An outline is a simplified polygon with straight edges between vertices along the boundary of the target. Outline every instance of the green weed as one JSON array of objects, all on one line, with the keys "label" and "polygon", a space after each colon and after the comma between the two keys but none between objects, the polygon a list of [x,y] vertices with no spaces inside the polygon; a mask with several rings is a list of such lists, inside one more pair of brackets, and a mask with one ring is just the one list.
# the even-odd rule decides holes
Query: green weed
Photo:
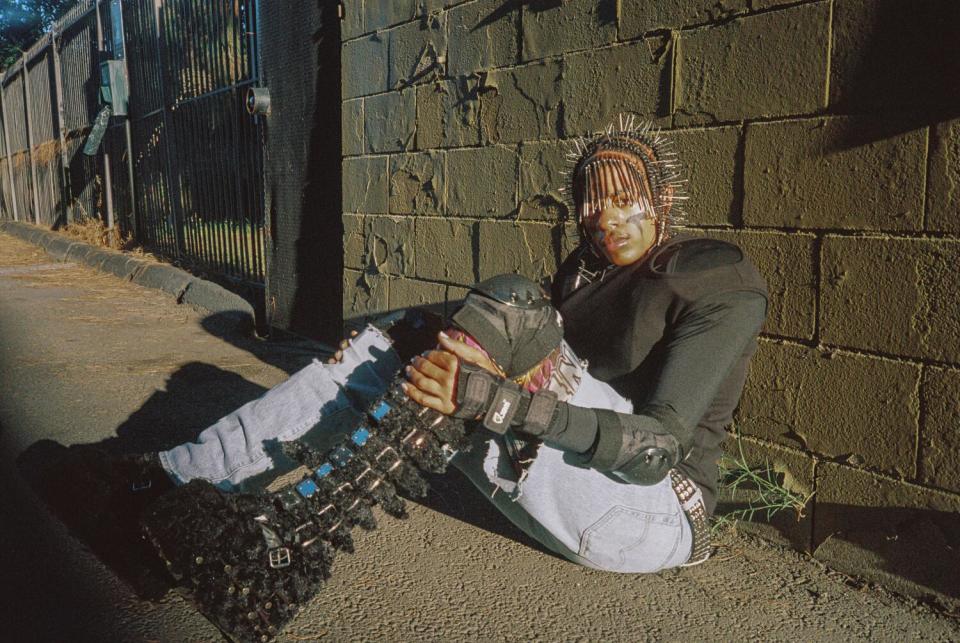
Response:
[{"label": "green weed", "polygon": [[740,521],[753,521],[758,518],[768,521],[775,515],[784,511],[793,512],[798,522],[804,515],[804,510],[815,493],[798,493],[789,489],[784,482],[782,475],[778,474],[767,459],[760,465],[750,465],[744,453],[741,436],[736,434],[736,454],[725,453],[719,462],[721,487],[731,496],[743,495],[747,498],[746,506],[732,510],[722,515],[714,517],[712,529],[715,534],[723,528],[733,526]]}]

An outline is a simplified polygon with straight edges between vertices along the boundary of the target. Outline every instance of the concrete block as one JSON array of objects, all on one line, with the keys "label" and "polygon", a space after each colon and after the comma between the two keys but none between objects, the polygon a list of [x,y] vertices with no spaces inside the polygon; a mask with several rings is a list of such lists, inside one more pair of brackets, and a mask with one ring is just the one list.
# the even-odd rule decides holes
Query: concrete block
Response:
[{"label": "concrete block", "polygon": [[428,152],[426,153],[395,155],[390,156],[389,211],[394,214],[439,214],[445,201],[445,165],[443,152]]},{"label": "concrete block", "polygon": [[741,133],[739,127],[721,127],[719,128],[682,130],[669,132],[665,134],[672,143],[687,179],[686,190],[689,200],[681,204],[686,213],[685,220],[688,224],[699,225],[715,224],[736,224],[740,205],[736,200],[738,196],[735,188],[737,156]]},{"label": "concrete block", "polygon": [[745,189],[743,219],[745,225],[811,228],[838,228],[864,230],[920,230],[922,226],[926,139],[924,131],[908,132],[850,149],[840,147],[848,132],[856,129],[862,132],[883,130],[883,122],[868,118],[830,118],[749,125],[746,130],[744,181]]},{"label": "concrete block", "polygon": [[628,44],[565,56],[562,92],[563,104],[563,135],[568,136],[589,134],[603,129],[622,112],[636,114],[645,119],[661,119],[658,124],[668,124],[664,117],[669,116],[669,98],[670,86],[667,43],[659,39],[653,38]]},{"label": "concrete block", "polygon": [[362,213],[384,213],[388,211],[388,157],[384,156],[370,157],[344,158],[342,162],[343,174],[342,184],[343,196],[343,208],[345,212]]},{"label": "concrete block", "polygon": [[356,270],[362,270],[364,267],[364,248],[365,244],[364,231],[364,216],[355,214],[345,213],[342,218],[344,236],[343,239],[343,259],[345,267]]},{"label": "concrete block", "polygon": [[580,246],[581,240],[578,225],[575,221],[569,221],[562,226],[561,238],[562,256],[565,258]]},{"label": "concrete block", "polygon": [[679,83],[675,90],[675,122],[684,124],[738,121],[747,118],[807,114],[825,107],[829,44],[829,2],[820,2],[742,18],[719,25],[683,33],[680,38],[678,57]]},{"label": "concrete block", "polygon": [[416,277],[432,280],[451,282],[466,286],[476,283],[474,264],[474,246],[476,223],[471,221],[454,220],[437,218],[417,217],[415,221],[414,249],[417,259],[415,273]]},{"label": "concrete block", "polygon": [[480,221],[478,231],[478,279],[480,280],[506,273],[518,273],[537,281],[554,273],[562,257],[562,227],[541,223],[500,221]]},{"label": "concrete block", "polygon": [[446,291],[446,296],[445,317],[449,318],[461,307],[470,289],[459,286],[448,285]]},{"label": "concrete block", "polygon": [[375,33],[343,44],[341,51],[341,98],[346,99],[378,93],[388,90],[388,39]]},{"label": "concrete block", "polygon": [[364,27],[363,23],[364,15],[363,0],[346,0],[342,3],[344,14],[341,23],[341,40],[348,40],[364,33]]},{"label": "concrete block", "polygon": [[761,341],[759,350],[752,362],[747,384],[737,415],[737,425],[743,433],[829,457],[906,476],[914,475],[916,434],[918,426],[919,404],[917,392],[920,374],[918,366],[885,359],[812,349],[800,346]]},{"label": "concrete block", "polygon": [[896,115],[897,131],[906,131],[957,116],[956,108],[960,101],[960,85],[956,81],[960,68],[960,63],[954,54],[956,43],[956,26],[960,21],[960,4],[946,0],[836,0],[833,4],[831,61],[830,68],[830,111],[844,113],[888,113]]},{"label": "concrete block", "polygon": [[412,148],[416,125],[416,92],[412,89],[399,92],[392,92],[367,98],[364,102],[364,138],[367,151],[373,153],[402,151]]},{"label": "concrete block", "polygon": [[[359,262],[363,270],[370,275],[382,274],[405,275],[413,275],[415,259],[414,240],[414,219],[406,217],[372,216],[364,217],[363,221],[361,251]],[[355,252],[355,246],[351,246],[351,251]],[[351,262],[358,263],[355,257]]]},{"label": "concrete block", "polygon": [[525,61],[535,60],[571,51],[595,48],[615,41],[617,33],[617,0],[569,0],[561,3],[545,1],[525,3],[522,19],[522,56]]},{"label": "concrete block", "polygon": [[218,320],[229,319],[243,330],[251,330],[254,326],[254,310],[250,303],[237,294],[230,291],[215,283],[201,279],[193,278],[188,284],[182,296],[182,303],[196,307],[208,312],[217,314]]},{"label": "concrete block", "polygon": [[922,420],[920,448],[920,469],[918,477],[924,484],[960,493],[960,460],[957,456],[960,451],[960,371],[936,368],[929,368],[925,372],[921,388],[923,414]]},{"label": "concrete block", "polygon": [[393,311],[415,307],[424,309],[443,317],[445,310],[446,285],[442,284],[411,279],[391,278],[389,285],[389,309]]},{"label": "concrete block", "polygon": [[391,89],[400,89],[436,77],[441,69],[440,62],[445,59],[447,52],[446,27],[442,14],[428,16],[393,29],[389,30],[389,62],[388,84]]},{"label": "concrete block", "polygon": [[[725,454],[720,463],[729,469],[733,469],[744,464],[756,472],[769,471],[768,475],[779,485],[801,498],[806,498],[814,489],[814,460],[809,455],[746,437],[729,437],[724,444]],[[784,509],[767,518],[766,510],[757,511],[750,517],[737,518],[737,529],[755,534],[801,551],[812,551],[812,530],[813,500],[799,514],[792,509]],[[734,490],[729,482],[721,476],[716,515],[721,516],[735,511],[760,507],[764,504],[757,490],[749,485],[743,485]]]},{"label": "concrete block", "polygon": [[58,260],[63,260],[66,256],[70,249],[76,242],[66,237],[60,236],[54,233],[42,242],[42,245],[49,255]]},{"label": "concrete block", "polygon": [[363,134],[364,127],[363,112],[363,98],[350,100],[342,102],[341,131],[343,155],[347,156],[363,154],[365,148]]},{"label": "concrete block", "polygon": [[[178,298],[184,294],[188,284],[195,279],[191,274],[166,264],[147,264],[142,270],[133,275],[132,281],[142,286],[161,290],[173,295]],[[103,259],[108,260],[109,256]]]},{"label": "concrete block", "polygon": [[452,215],[479,217],[490,216],[504,216],[514,211],[516,205],[518,155],[514,149],[504,146],[491,146],[480,148],[452,150],[446,153],[447,203],[447,212]]},{"label": "concrete block", "polygon": [[749,7],[748,0],[725,0],[721,3],[714,0],[621,0],[620,19],[620,40],[632,39],[655,30],[670,29],[678,29],[682,27],[729,20],[738,14],[745,12]]},{"label": "concrete block", "polygon": [[572,161],[566,156],[576,149],[572,143],[561,141],[546,141],[544,142],[525,142],[520,147],[519,174],[519,188],[521,197],[548,194],[559,194],[560,187],[569,190],[569,172],[572,167]]},{"label": "concrete block", "polygon": [[441,147],[461,147],[478,145],[480,138],[480,100],[478,90],[478,79],[459,78],[453,81],[437,82],[416,87],[417,119],[416,146],[420,150]]},{"label": "concrete block", "polygon": [[[520,147],[519,168],[519,202],[518,220],[543,220],[556,223],[569,220],[574,216],[566,195],[569,194],[568,173],[571,163],[566,156],[571,145],[562,141],[525,143]],[[560,192],[561,187],[568,191]]]},{"label": "concrete block", "polygon": [[362,326],[375,317],[388,312],[388,277],[383,275],[369,274],[365,272],[346,269],[343,274],[343,318],[346,329]]},{"label": "concrete block", "polygon": [[447,14],[449,38],[447,72],[451,76],[463,76],[482,70],[514,64],[518,58],[518,33],[520,21],[520,2],[516,0],[482,0],[452,8]]},{"label": "concrete block", "polygon": [[956,570],[960,568],[960,496],[936,491],[833,463],[818,464],[815,533],[816,557],[835,569],[880,583],[892,590],[914,596],[939,599],[948,605],[960,606],[956,593]]},{"label": "concrete block", "polygon": [[929,164],[926,200],[927,213],[926,230],[960,234],[960,178],[960,118],[930,126]]},{"label": "concrete block", "polygon": [[740,231],[692,231],[691,232],[737,244],[752,260],[767,281],[769,297],[769,303],[764,331],[775,335],[803,339],[813,339],[815,323],[816,297],[815,278],[816,263],[815,248],[815,236],[811,234],[793,233],[788,234]]},{"label": "concrete block", "polygon": [[363,4],[364,18],[364,27],[366,31],[378,30],[412,20],[417,14],[418,0],[391,0],[387,1],[377,0],[365,0]]},{"label": "concrete block", "polygon": [[[77,243],[70,248],[65,255],[63,260],[90,265],[95,265],[100,263],[103,259],[102,251],[90,245],[83,243]],[[100,261],[95,261],[93,257],[98,257]]]},{"label": "concrete block", "polygon": [[509,142],[556,138],[560,130],[562,68],[560,62],[548,62],[489,73],[480,89],[482,141],[486,143]]},{"label": "concrete block", "polygon": [[144,261],[132,258],[119,253],[110,257],[104,258],[99,267],[101,271],[107,272],[125,280],[129,280],[136,276],[138,272],[143,270],[148,264]]},{"label": "concrete block", "polygon": [[831,237],[824,238],[822,257],[821,316],[821,338],[824,343],[880,351],[885,353],[960,363],[960,274],[956,271],[960,261],[960,241],[946,240]]}]

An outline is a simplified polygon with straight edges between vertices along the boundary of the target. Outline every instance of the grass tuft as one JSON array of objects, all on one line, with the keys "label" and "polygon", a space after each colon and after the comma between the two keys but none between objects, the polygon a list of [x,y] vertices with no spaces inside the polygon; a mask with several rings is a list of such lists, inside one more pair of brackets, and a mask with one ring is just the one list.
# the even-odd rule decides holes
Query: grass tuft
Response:
[{"label": "grass tuft", "polygon": [[720,474],[720,484],[731,496],[740,491],[747,493],[749,500],[744,507],[732,510],[723,515],[714,517],[712,531],[716,533],[724,528],[734,526],[741,521],[751,522],[760,517],[767,522],[775,515],[785,511],[794,513],[798,521],[804,517],[804,510],[815,493],[798,493],[789,489],[786,485],[782,475],[777,473],[767,459],[760,465],[750,465],[744,453],[742,439],[738,433],[736,439],[736,454],[725,453],[718,463]]}]

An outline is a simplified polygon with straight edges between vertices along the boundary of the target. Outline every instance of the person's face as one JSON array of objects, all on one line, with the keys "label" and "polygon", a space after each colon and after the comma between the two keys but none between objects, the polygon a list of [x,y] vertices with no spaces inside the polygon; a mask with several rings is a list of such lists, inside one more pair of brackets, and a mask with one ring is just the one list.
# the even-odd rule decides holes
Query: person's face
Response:
[{"label": "person's face", "polygon": [[598,214],[584,222],[595,248],[605,256],[613,264],[619,266],[629,265],[643,258],[656,241],[656,224],[647,207],[639,203],[629,203],[615,197],[607,200]]}]

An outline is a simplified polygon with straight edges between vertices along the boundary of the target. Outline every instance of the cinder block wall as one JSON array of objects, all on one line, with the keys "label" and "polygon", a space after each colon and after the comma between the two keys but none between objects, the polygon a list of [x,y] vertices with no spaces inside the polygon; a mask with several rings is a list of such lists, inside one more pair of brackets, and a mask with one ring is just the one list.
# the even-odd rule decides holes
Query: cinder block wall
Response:
[{"label": "cinder block wall", "polygon": [[945,25],[956,24],[957,3],[903,0],[725,0],[582,0],[510,2],[503,0],[347,0],[342,34],[344,249],[344,318],[355,323],[382,312],[426,303],[444,311],[476,280],[512,270],[536,278],[549,275],[578,239],[559,190],[565,178],[564,140],[601,128],[620,111],[635,113],[670,132],[689,171],[689,228],[740,244],[755,260],[771,285],[771,309],[737,420],[751,458],[770,458],[792,487],[817,493],[803,521],[779,521],[769,530],[847,570],[886,579],[912,591],[951,595],[951,579],[901,552],[928,550],[945,570],[959,568],[960,535],[954,514],[960,509],[960,242],[960,119],[956,67]]}]

